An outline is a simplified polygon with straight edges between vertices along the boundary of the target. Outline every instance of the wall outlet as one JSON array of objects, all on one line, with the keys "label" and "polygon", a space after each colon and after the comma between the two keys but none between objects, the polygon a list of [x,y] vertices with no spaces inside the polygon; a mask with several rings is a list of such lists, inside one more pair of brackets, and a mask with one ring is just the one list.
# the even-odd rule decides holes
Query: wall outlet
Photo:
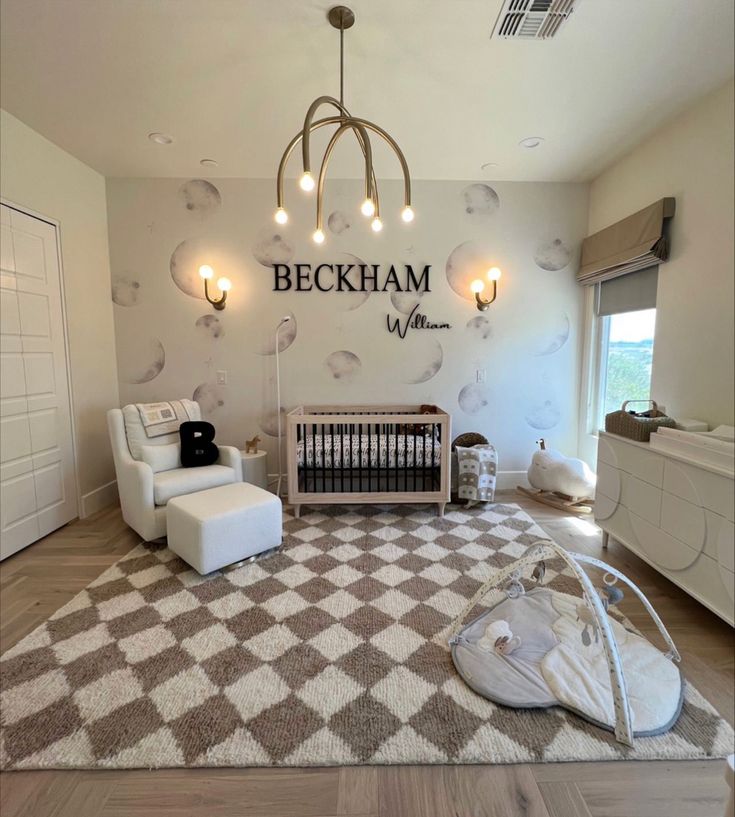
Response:
[{"label": "wall outlet", "polygon": [[227,370],[218,370],[216,373],[216,381],[217,385],[223,385],[221,386],[227,385]]},{"label": "wall outlet", "polygon": [[487,374],[486,369],[482,369],[478,368],[476,371],[476,384],[485,384],[486,382]]}]

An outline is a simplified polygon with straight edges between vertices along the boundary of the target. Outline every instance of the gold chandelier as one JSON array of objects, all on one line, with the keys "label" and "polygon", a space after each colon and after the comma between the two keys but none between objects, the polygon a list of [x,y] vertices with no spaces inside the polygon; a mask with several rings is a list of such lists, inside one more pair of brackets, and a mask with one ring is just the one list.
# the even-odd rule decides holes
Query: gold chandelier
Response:
[{"label": "gold chandelier", "polygon": [[[303,171],[299,184],[303,191],[310,192],[316,187],[317,192],[316,213],[316,228],[312,236],[316,244],[324,243],[323,214],[324,184],[331,155],[339,139],[348,131],[354,134],[363,154],[365,162],[365,198],[361,206],[361,212],[370,219],[373,232],[381,232],[383,225],[380,215],[380,203],[376,179],[373,167],[370,133],[380,136],[392,149],[398,159],[402,169],[404,184],[404,205],[401,215],[404,222],[413,222],[414,214],[411,204],[411,189],[409,169],[403,153],[394,139],[384,130],[370,121],[351,115],[344,104],[344,31],[354,26],[355,18],[353,11],[345,6],[336,6],[329,10],[327,17],[330,24],[340,32],[340,93],[339,100],[331,96],[320,96],[312,102],[307,111],[302,130],[289,142],[280,161],[277,178],[277,208],[274,216],[277,223],[284,224],[289,220],[284,204],[283,179],[287,163],[296,146],[301,142]],[[311,173],[310,152],[310,136],[313,131],[331,125],[337,126],[325,150],[316,183]],[[338,111],[336,115],[314,120],[317,110],[324,105],[330,105]]]}]

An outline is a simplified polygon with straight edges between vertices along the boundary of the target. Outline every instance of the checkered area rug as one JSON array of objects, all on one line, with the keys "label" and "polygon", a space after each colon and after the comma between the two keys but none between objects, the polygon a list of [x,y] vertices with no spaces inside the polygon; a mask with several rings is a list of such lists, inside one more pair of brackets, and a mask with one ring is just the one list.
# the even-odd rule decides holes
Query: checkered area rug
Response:
[{"label": "checkered area rug", "polygon": [[[497,706],[473,693],[456,675],[447,646],[448,627],[485,578],[523,552],[543,532],[518,506],[497,504],[486,509],[452,510],[441,520],[432,509],[406,506],[310,509],[301,519],[285,518],[285,546],[278,552],[249,565],[209,577],[199,576],[165,547],[140,545],[5,655],[0,665],[2,684],[2,764],[4,768],[52,768],[474,763],[504,763],[578,760],[704,758],[728,753],[733,733],[695,689],[688,687],[683,714],[666,736],[639,739],[632,751],[616,743],[612,735],[561,709],[520,711]],[[547,570],[559,588],[570,580]]]}]

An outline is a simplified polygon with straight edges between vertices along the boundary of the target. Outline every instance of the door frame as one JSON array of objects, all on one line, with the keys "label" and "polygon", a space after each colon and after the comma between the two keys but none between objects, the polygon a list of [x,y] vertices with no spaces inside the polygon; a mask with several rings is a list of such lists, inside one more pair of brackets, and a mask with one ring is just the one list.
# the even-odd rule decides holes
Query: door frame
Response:
[{"label": "door frame", "polygon": [[66,362],[66,389],[69,403],[72,443],[72,462],[74,478],[75,492],[76,518],[80,518],[82,502],[78,464],[76,418],[73,394],[73,382],[68,327],[68,317],[66,301],[66,289],[62,253],[62,241],[60,221],[33,210],[25,205],[21,205],[5,197],[0,197],[0,204],[4,205],[23,214],[47,223],[55,229],[56,237],[56,251],[59,274],[60,295],[63,329],[63,343]]}]

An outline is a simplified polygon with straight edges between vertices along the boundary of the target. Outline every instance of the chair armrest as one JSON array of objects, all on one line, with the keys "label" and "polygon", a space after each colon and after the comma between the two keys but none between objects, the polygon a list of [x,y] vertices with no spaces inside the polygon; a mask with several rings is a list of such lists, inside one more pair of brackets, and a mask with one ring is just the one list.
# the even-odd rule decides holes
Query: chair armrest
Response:
[{"label": "chair armrest", "polygon": [[235,471],[236,481],[242,482],[242,461],[240,452],[235,446],[219,446],[219,453],[218,464],[230,467]]}]

